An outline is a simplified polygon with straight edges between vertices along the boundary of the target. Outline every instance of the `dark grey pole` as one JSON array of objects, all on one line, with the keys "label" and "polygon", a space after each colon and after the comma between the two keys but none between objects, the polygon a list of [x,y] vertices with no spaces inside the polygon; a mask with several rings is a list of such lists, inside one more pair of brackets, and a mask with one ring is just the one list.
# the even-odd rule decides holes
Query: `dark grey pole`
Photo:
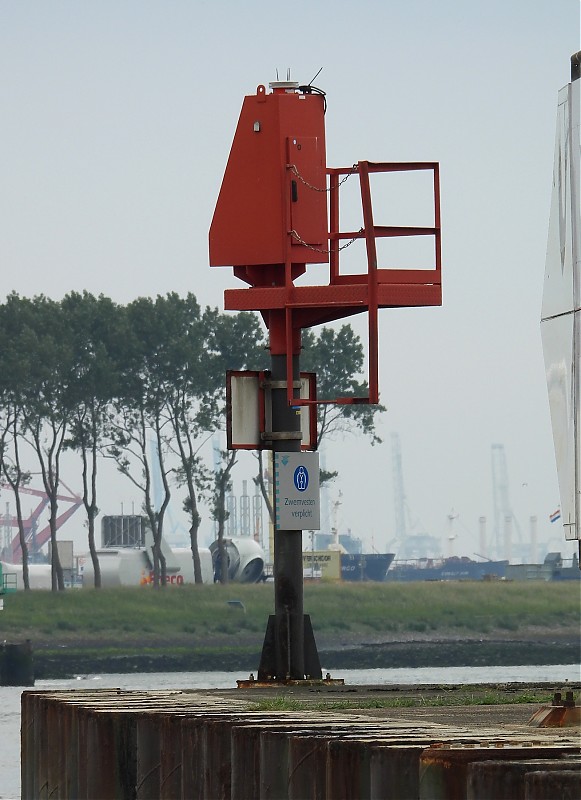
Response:
[{"label": "dark grey pole", "polygon": [[[581,79],[581,50],[571,56],[571,82]],[[579,555],[578,560],[578,564],[581,571],[581,538],[578,542],[578,551]]]},{"label": "dark grey pole", "polygon": [[[280,531],[275,529],[274,534],[275,647],[276,676],[279,680],[287,678],[302,680],[305,674],[304,645],[303,590],[302,530]],[[300,452],[300,409],[289,407],[287,399],[286,378],[286,355],[273,355],[271,359],[272,399],[272,433],[296,433],[298,437],[273,441],[273,452]],[[293,382],[299,382],[299,356],[293,356]],[[299,390],[295,389],[293,395],[298,396]]]}]

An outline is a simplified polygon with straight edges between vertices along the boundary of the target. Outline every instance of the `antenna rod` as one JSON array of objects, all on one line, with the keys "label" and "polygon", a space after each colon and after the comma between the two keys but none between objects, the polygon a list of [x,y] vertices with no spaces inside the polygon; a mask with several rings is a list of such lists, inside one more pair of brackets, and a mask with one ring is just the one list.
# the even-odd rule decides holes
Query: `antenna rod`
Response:
[{"label": "antenna rod", "polygon": [[322,66],[311,80],[308,85],[309,86],[311,86],[318,76],[322,71],[323,67]]}]

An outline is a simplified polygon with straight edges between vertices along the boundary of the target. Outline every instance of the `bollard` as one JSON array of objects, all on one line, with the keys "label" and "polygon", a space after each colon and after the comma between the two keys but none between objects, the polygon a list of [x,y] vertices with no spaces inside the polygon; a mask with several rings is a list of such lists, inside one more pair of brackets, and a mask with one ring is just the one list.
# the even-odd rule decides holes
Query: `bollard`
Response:
[{"label": "bollard", "polygon": [[561,692],[555,692],[551,704],[541,706],[531,717],[528,724],[534,727],[557,728],[568,727],[578,728],[581,723],[581,707],[575,704],[573,691],[567,690],[565,699],[563,700]]}]

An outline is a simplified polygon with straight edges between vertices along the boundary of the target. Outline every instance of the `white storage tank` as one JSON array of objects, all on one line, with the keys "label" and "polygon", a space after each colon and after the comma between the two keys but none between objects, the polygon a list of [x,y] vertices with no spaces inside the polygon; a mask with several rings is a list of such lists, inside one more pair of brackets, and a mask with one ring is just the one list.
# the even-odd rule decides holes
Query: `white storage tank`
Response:
[{"label": "white storage tank", "polygon": [[[153,581],[152,571],[153,563],[149,553],[145,548],[104,548],[97,551],[101,573],[101,587],[144,585]],[[189,548],[171,550],[167,562],[167,571],[166,580],[169,585],[195,584],[192,554]],[[208,548],[199,548],[203,583],[212,583],[213,579],[212,557]],[[83,557],[83,586],[90,588],[94,586],[94,573],[92,560],[89,553]]]},{"label": "white storage tank", "polygon": [[[230,581],[244,583],[256,583],[261,579],[264,571],[264,552],[260,545],[253,539],[249,537],[237,537],[235,538],[224,538],[228,568],[228,576]],[[219,579],[220,572],[219,557],[219,541],[215,540],[210,546],[214,568],[215,579]]]},{"label": "white storage tank", "polygon": [[[35,589],[50,590],[52,586],[51,564],[29,564],[28,568],[30,589]],[[12,574],[16,575],[16,587],[18,591],[24,589],[23,572],[23,568],[22,564],[13,564],[5,562],[1,562],[4,575]]]}]

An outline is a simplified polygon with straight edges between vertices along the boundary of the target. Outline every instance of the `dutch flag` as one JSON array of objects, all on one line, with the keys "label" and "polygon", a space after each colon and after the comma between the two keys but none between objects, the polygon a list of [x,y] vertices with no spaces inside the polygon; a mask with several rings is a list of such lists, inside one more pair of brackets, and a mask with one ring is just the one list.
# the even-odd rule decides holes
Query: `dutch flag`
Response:
[{"label": "dutch flag", "polygon": [[560,519],[561,515],[560,509],[555,510],[550,516],[550,522],[553,523]]}]

